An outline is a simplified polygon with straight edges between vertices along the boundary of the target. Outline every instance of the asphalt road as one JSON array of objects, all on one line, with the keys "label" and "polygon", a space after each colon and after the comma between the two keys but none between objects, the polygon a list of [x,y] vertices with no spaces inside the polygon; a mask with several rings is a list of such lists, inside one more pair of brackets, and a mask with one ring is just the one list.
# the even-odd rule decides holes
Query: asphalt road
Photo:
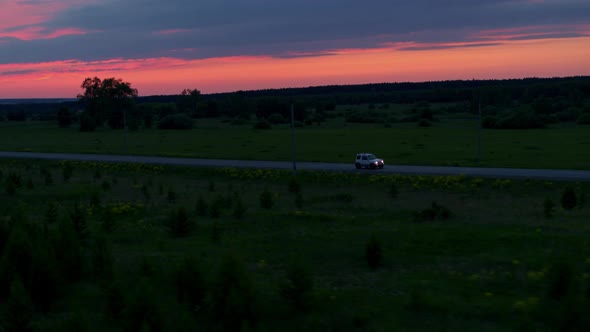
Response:
[{"label": "asphalt road", "polygon": [[[384,169],[371,170],[365,169],[357,170],[352,163],[345,163],[296,162],[296,170],[317,171],[352,172],[358,172],[368,174],[396,174],[419,175],[459,175],[494,178],[533,179],[539,179],[559,181],[569,181],[590,182],[590,171],[582,170],[529,169],[501,168],[457,167],[427,166],[393,165],[386,164]],[[293,170],[293,162],[273,161],[231,160],[200,159],[118,155],[82,154],[48,153],[24,152],[0,152],[0,158],[19,158],[54,160],[75,160],[105,162],[125,162],[155,164],[178,165],[201,167],[226,167]]]}]

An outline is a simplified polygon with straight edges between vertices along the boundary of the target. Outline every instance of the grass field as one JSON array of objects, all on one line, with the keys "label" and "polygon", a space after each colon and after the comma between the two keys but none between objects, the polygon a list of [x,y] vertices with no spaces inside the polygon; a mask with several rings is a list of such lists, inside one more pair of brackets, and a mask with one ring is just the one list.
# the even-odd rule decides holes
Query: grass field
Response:
[{"label": "grass field", "polygon": [[[79,279],[67,284],[57,283],[55,299],[46,312],[36,309],[31,317],[34,330],[65,331],[139,330],[127,324],[135,319],[166,331],[210,330],[291,331],[471,331],[558,330],[570,327],[585,328],[590,274],[588,184],[483,179],[460,177],[417,177],[300,172],[300,199],[291,185],[288,171],[226,169],[210,170],[130,164],[110,164],[79,162],[35,162],[0,160],[1,183],[18,176],[22,185],[13,192],[2,190],[0,204],[3,225],[12,224],[14,234],[17,222],[30,225],[28,237],[42,242],[65,236],[61,225],[71,220],[77,205],[85,216],[87,232],[79,247],[83,255]],[[177,298],[178,274],[185,258],[191,258],[204,281],[190,280],[205,287],[203,301],[191,307]],[[181,206],[194,226],[186,236],[175,237],[170,234],[170,221]],[[294,294],[281,292],[286,283],[310,279],[314,287],[299,286],[306,306],[293,306]],[[369,268],[366,257],[367,243],[375,235],[382,253],[381,267]],[[435,202],[451,211],[449,219],[424,220],[419,216]],[[578,205],[570,210],[561,209],[560,200],[565,187],[571,185],[577,195]],[[200,129],[189,132],[138,132],[130,135],[199,135]],[[111,261],[113,272],[107,281],[99,277],[96,268]],[[46,221],[50,202],[57,202],[57,221]],[[246,128],[236,131],[253,135],[276,135],[287,130],[274,130],[254,134]],[[7,245],[0,251],[5,272],[10,250]],[[555,204],[549,219],[544,212],[544,202],[548,200]],[[1,302],[0,311],[10,313],[14,301]],[[261,199],[267,192],[272,207],[262,208]],[[236,317],[256,322],[230,325]],[[41,131],[65,137],[64,132],[45,128]],[[120,303],[120,317],[113,313],[113,303]],[[100,239],[107,239],[102,251],[96,251]],[[288,274],[296,266],[303,266],[299,274]],[[232,289],[229,300],[220,289]],[[235,212],[239,204],[246,208],[241,215]],[[199,200],[206,202],[207,209],[199,210]],[[48,233],[41,232],[47,222]]]},{"label": "grass field", "polygon": [[[415,123],[393,124],[387,129],[381,124],[347,124],[340,118],[328,120],[320,126],[314,125],[296,129],[296,153],[299,161],[351,162],[357,152],[373,152],[390,164],[540,168],[571,169],[590,169],[590,131],[586,126],[562,125],[545,129],[525,130],[482,130],[481,162],[478,162],[478,135],[477,122],[472,119],[445,119],[428,128],[419,128]],[[291,160],[291,131],[287,125],[279,125],[270,130],[254,130],[251,123],[238,126],[228,124],[227,121],[203,119],[196,122],[196,129],[185,131],[146,129],[127,133],[105,129],[89,133],[80,133],[76,128],[60,129],[55,124],[46,122],[0,123],[0,151],[64,152],[151,155],[182,157],[258,160]]]}]

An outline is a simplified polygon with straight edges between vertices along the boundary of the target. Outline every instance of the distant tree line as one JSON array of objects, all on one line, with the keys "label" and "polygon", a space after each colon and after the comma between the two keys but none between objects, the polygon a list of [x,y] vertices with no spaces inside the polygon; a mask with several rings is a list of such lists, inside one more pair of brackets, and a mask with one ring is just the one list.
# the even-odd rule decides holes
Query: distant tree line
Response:
[{"label": "distant tree line", "polygon": [[[165,129],[190,129],[195,120],[203,118],[227,117],[236,125],[252,119],[270,125],[290,122],[290,109],[293,104],[296,125],[320,123],[333,114],[337,105],[350,105],[369,104],[369,109],[348,112],[344,115],[349,122],[380,122],[433,121],[432,111],[426,106],[430,103],[456,103],[448,108],[448,112],[467,112],[476,115],[481,104],[485,128],[540,128],[552,123],[576,121],[581,124],[590,123],[590,77],[576,77],[543,79],[535,78],[500,80],[447,81],[415,83],[388,83],[260,90],[202,95],[198,89],[185,89],[176,95],[138,97],[138,91],[132,88],[130,83],[114,78],[87,78],[81,85],[83,92],[78,96],[78,100],[53,103],[0,104],[0,120],[14,121],[35,120],[56,120],[64,128],[78,122],[81,130],[93,130],[98,126],[108,126],[114,129],[127,128],[131,130],[154,127]],[[414,105],[411,115],[398,119],[386,115],[389,103]]]}]

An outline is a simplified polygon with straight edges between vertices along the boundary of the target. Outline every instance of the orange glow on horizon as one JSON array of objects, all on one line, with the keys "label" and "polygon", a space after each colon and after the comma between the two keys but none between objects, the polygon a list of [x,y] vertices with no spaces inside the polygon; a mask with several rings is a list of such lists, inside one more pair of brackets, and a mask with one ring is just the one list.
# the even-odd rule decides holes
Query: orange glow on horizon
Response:
[{"label": "orange glow on horizon", "polygon": [[191,60],[170,58],[130,59],[113,59],[105,61],[82,62],[75,60],[41,63],[0,65],[0,98],[33,98],[54,97],[73,98],[81,92],[80,85],[86,77],[116,77],[132,83],[141,96],[152,95],[177,94],[185,88],[196,88],[206,93],[275,88],[374,83],[379,82],[409,82],[466,79],[499,79],[533,77],[548,77],[590,75],[590,37],[556,39],[505,40],[500,44],[476,47],[467,43],[427,45],[408,43],[373,49],[358,49],[334,50],[315,55],[283,58],[244,56]]}]

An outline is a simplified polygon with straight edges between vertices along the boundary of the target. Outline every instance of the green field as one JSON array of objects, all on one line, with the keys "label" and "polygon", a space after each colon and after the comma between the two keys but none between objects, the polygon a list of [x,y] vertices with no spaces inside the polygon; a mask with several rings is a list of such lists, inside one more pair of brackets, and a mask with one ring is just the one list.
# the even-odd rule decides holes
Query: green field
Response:
[{"label": "green field", "polygon": [[[484,179],[461,177],[421,177],[299,172],[300,197],[290,182],[290,172],[266,170],[207,169],[79,162],[40,162],[0,160],[1,182],[0,218],[1,326],[9,327],[20,317],[35,331],[137,331],[142,330],[185,331],[201,330],[296,331],[515,331],[588,330],[590,271],[588,184]],[[227,131],[196,129],[190,132],[141,131],[129,134],[195,138],[207,131],[212,135]],[[172,236],[171,220],[185,220],[176,214],[184,206],[192,228],[185,236]],[[381,266],[369,268],[366,252],[370,236],[375,236],[382,253]],[[109,152],[92,150],[92,134],[65,147],[60,151]],[[425,220],[426,210],[434,203],[451,211],[448,219]],[[561,208],[561,196],[567,186],[573,187],[578,203],[572,210]],[[288,134],[286,128],[257,133],[244,128],[235,130],[234,137]],[[87,135],[44,127],[36,130],[62,138]],[[341,147],[337,143],[334,148],[308,155],[309,160],[347,161],[345,157],[330,160],[324,156]],[[167,151],[162,143],[157,154],[182,155],[183,146]],[[19,270],[29,295],[13,285]],[[194,294],[198,301],[190,305],[179,294],[186,294]],[[346,128],[334,132],[371,132],[368,128]],[[260,205],[265,192],[272,205],[266,209]],[[543,205],[547,200],[555,205],[547,217]],[[115,134],[100,133],[102,141],[115,140]],[[237,148],[226,151],[233,158],[243,157]],[[380,133],[395,133],[394,129],[372,128]],[[444,129],[429,128],[424,133],[444,133]],[[282,159],[276,150],[270,157],[257,159]],[[53,201],[58,215],[47,213]],[[320,130],[304,129],[309,135],[319,135]],[[215,148],[215,157],[229,157]],[[191,257],[190,269],[180,264]],[[263,148],[252,143],[252,154]],[[416,136],[420,129],[404,128]],[[81,214],[86,222],[82,228],[79,222]],[[229,137],[220,137],[219,141],[230,142]],[[186,147],[200,145],[197,139]],[[526,131],[518,139],[524,144]],[[39,146],[30,146],[31,150],[44,150]]]},{"label": "green field", "polygon": [[[333,118],[322,124],[295,128],[297,159],[301,161],[351,162],[357,152],[373,152],[385,160],[387,164],[539,168],[572,169],[590,169],[590,131],[587,126],[577,126],[573,124],[562,124],[543,129],[519,130],[482,130],[481,162],[478,162],[478,125],[474,119],[443,119],[432,127],[422,128],[413,123],[393,123],[387,128],[382,124],[347,124],[340,118]],[[135,132],[126,133],[120,130],[99,129],[95,132],[81,133],[75,128],[61,129],[51,122],[0,122],[0,150],[10,151],[59,152],[113,154],[126,154],[205,158],[261,160],[291,160],[291,132],[288,125],[277,125],[269,130],[254,130],[251,123],[233,125],[222,119],[204,119],[196,121],[196,129],[183,131],[173,130],[141,129]]]}]

